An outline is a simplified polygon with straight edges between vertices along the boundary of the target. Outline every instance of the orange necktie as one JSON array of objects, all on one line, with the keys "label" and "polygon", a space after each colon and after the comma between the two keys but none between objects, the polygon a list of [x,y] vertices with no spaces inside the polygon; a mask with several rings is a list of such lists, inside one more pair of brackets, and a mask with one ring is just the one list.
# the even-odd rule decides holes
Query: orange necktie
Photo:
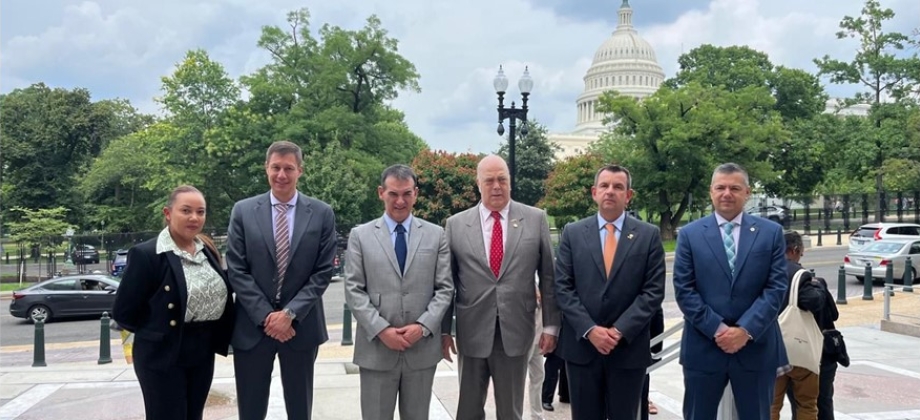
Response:
[{"label": "orange necktie", "polygon": [[617,243],[613,223],[608,223],[604,226],[607,231],[603,252],[604,261],[607,277],[609,278],[613,265]]}]

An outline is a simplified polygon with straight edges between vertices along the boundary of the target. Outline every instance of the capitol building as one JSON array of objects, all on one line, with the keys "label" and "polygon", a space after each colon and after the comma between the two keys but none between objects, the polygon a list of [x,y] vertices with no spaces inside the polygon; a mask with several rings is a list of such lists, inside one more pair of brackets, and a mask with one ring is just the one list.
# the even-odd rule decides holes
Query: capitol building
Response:
[{"label": "capitol building", "polygon": [[[603,125],[604,114],[595,111],[597,100],[606,91],[614,90],[622,94],[642,99],[653,94],[665,79],[665,75],[657,60],[653,47],[639,35],[632,23],[633,12],[628,0],[624,0],[618,12],[618,25],[611,35],[596,51],[591,65],[584,76],[584,89],[577,99],[577,120],[574,132],[565,134],[553,133],[548,134],[548,140],[561,148],[555,155],[557,160],[580,154],[586,151],[589,144],[597,140],[601,134],[610,128]],[[825,112],[841,115],[855,115],[864,116],[868,114],[870,106],[861,104],[841,109],[842,102],[836,99],[827,100]]]},{"label": "capitol building", "polygon": [[549,134],[549,140],[557,144],[561,149],[555,158],[559,159],[583,153],[590,143],[598,139],[599,135],[606,130],[603,124],[604,115],[594,110],[598,99],[606,91],[615,90],[622,94],[642,99],[654,93],[665,79],[665,75],[657,60],[655,52],[651,45],[638,34],[632,23],[633,11],[627,0],[624,0],[618,12],[619,18],[617,27],[610,37],[600,45],[595,54],[592,64],[584,77],[584,91],[577,99],[577,122],[574,132],[567,134]]}]

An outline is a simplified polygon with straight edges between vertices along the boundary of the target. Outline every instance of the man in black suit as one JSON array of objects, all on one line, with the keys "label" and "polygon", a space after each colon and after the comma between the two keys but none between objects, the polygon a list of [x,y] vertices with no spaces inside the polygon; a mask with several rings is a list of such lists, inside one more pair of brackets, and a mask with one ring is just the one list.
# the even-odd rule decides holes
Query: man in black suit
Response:
[{"label": "man in black suit", "polygon": [[617,165],[607,165],[597,172],[591,194],[598,205],[598,214],[573,223],[564,230],[556,262],[555,277],[557,300],[564,319],[556,353],[566,361],[573,420],[635,420],[638,416],[644,377],[651,360],[649,324],[654,314],[660,310],[665,288],[665,269],[664,252],[658,228],[626,215],[624,211],[633,195],[630,175],[627,169]]},{"label": "man in black suit", "polygon": [[297,192],[297,182],[302,173],[302,152],[299,146],[287,141],[272,143],[268,150],[265,167],[271,191],[236,203],[232,210],[229,228],[227,260],[230,280],[236,293],[237,315],[232,342],[240,420],[263,420],[267,413],[272,370],[276,354],[280,361],[287,419],[307,420],[311,418],[314,365],[319,345],[328,339],[324,317],[322,296],[331,279],[337,239],[334,213],[328,204]]}]

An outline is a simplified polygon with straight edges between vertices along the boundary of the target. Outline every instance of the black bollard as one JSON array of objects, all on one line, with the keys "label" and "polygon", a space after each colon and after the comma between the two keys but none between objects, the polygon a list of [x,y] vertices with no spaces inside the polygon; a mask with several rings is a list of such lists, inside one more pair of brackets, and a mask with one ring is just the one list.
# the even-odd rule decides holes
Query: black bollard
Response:
[{"label": "black bollard", "polygon": [[905,292],[913,293],[913,290],[912,286],[914,278],[914,270],[913,270],[911,257],[908,256],[905,262],[905,272],[903,280],[904,280],[904,286],[902,290]]},{"label": "black bollard", "polygon": [[347,303],[343,305],[343,325],[341,345],[344,346],[349,346],[353,345],[352,332],[352,317],[350,309]]},{"label": "black bollard", "polygon": [[100,347],[98,364],[106,364],[112,362],[111,355],[110,322],[111,322],[108,312],[104,312],[101,318],[100,333]]},{"label": "black bollard", "polygon": [[846,274],[844,266],[840,266],[838,270],[837,300],[836,301],[837,305],[843,304],[847,304],[846,293],[846,283],[845,285],[846,278]]},{"label": "black bollard", "polygon": [[46,367],[45,356],[44,320],[45,318],[41,317],[34,320],[35,329],[32,367]]},{"label": "black bollard", "polygon": [[[885,285],[893,284],[893,263],[886,264],[886,269],[884,281]],[[883,289],[889,291],[889,296],[894,296],[894,291],[893,287],[889,290],[887,287]]]},{"label": "black bollard", "polygon": [[842,242],[841,231],[838,227],[837,232],[837,236],[836,245],[838,246],[842,245]]},{"label": "black bollard", "polygon": [[864,292],[862,298],[864,300],[873,300],[872,291],[873,278],[872,275],[872,268],[871,263],[866,263],[864,275]]},{"label": "black bollard", "polygon": [[817,234],[818,238],[816,247],[817,246],[819,247],[823,246],[822,241],[822,232],[820,228],[819,227]]}]

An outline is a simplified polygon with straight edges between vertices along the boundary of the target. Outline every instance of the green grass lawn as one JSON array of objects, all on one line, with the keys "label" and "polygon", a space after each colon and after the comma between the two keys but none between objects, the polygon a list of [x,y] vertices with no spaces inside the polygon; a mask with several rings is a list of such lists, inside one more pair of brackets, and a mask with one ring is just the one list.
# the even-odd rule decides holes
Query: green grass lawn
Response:
[{"label": "green grass lawn", "polygon": [[667,241],[663,241],[663,245],[665,252],[673,252],[676,248],[676,240],[665,240]]},{"label": "green grass lawn", "polygon": [[18,283],[0,283],[0,291],[6,292],[7,291],[15,291],[24,288],[29,287],[35,283],[23,282],[21,287]]}]

